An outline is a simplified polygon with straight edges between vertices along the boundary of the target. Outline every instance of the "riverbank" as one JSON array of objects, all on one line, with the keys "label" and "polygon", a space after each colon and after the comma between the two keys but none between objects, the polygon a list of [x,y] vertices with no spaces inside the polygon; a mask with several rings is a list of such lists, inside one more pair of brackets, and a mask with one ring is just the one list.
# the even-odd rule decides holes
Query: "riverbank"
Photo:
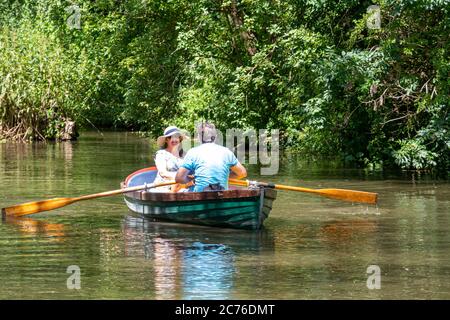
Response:
[{"label": "riverbank", "polygon": [[[365,166],[397,167],[407,169],[450,171],[450,115],[448,74],[450,53],[448,28],[450,13],[445,1],[424,2],[382,0],[378,6],[365,7],[358,2],[311,1],[255,2],[230,1],[207,4],[202,2],[187,6],[184,1],[137,3],[133,2],[96,2],[80,0],[77,5],[66,6],[55,0],[40,2],[26,0],[21,4],[6,2],[0,4],[0,122],[5,134],[22,140],[59,139],[65,119],[72,119],[80,127],[118,127],[149,132],[156,137],[166,126],[174,124],[192,131],[195,120],[213,120],[219,129],[236,128],[279,129],[285,147],[299,148],[303,152],[327,157],[338,155],[345,161]],[[380,22],[374,27],[373,19]]]}]

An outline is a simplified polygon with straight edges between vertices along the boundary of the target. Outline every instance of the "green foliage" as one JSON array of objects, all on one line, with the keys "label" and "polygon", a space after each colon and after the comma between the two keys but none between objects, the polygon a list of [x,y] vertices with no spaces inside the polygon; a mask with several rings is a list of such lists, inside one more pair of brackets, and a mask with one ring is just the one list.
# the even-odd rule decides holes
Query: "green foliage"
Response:
[{"label": "green foliage", "polygon": [[426,148],[424,144],[417,140],[400,140],[399,142],[400,148],[393,153],[394,158],[396,163],[400,166],[404,168],[413,169],[423,169],[435,166],[437,154],[430,151]]},{"label": "green foliage", "polygon": [[377,2],[381,9],[381,29],[367,29],[368,9],[373,1],[285,0],[182,0],[76,1],[81,10],[81,29],[71,29],[66,25],[69,13],[64,10],[73,2],[60,0],[38,1],[0,0],[1,18],[0,67],[1,87],[4,97],[0,102],[2,131],[21,120],[25,129],[38,128],[42,136],[53,137],[59,133],[61,120],[69,116],[81,124],[144,130],[157,136],[166,125],[176,124],[192,131],[194,122],[202,118],[214,121],[220,128],[277,128],[281,130],[283,147],[321,156],[339,156],[345,162],[374,167],[379,165],[421,169],[450,169],[449,149],[450,59],[450,6],[448,0],[381,0]]},{"label": "green foliage", "polygon": [[34,23],[27,21],[14,28],[4,27],[0,30],[0,132],[1,136],[22,140],[51,139],[57,138],[64,127],[64,120],[72,118],[78,118],[85,108],[83,92],[85,83],[84,74],[87,61],[83,53],[76,57],[67,54],[57,37],[47,34],[48,26],[38,18]]}]

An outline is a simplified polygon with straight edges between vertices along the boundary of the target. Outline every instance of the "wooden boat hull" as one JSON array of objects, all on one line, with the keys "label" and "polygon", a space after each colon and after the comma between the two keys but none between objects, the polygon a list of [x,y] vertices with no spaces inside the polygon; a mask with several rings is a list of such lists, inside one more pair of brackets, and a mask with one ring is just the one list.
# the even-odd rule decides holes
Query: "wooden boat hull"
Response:
[{"label": "wooden boat hull", "polygon": [[[257,189],[235,188],[231,190],[221,191],[169,193],[141,191],[124,194],[124,199],[129,209],[146,217],[160,221],[169,221],[219,227],[225,227],[243,229],[260,229],[271,211],[272,203],[276,198],[276,191],[272,189],[257,188]],[[151,183],[156,175],[156,168],[151,168],[140,170],[128,176],[122,186],[129,187],[145,183]]]}]

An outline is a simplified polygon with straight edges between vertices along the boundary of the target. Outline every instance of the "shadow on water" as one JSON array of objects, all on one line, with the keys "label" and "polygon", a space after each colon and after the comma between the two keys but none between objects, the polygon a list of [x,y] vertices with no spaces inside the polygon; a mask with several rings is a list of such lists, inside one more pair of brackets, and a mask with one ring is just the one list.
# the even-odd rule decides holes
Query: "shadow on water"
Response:
[{"label": "shadow on water", "polygon": [[252,231],[244,231],[179,224],[155,222],[139,217],[127,216],[122,223],[125,242],[125,255],[142,257],[153,262],[155,294],[157,299],[229,299],[232,290],[236,271],[235,260],[238,255],[257,254],[262,251],[274,250],[274,238],[268,230]]}]

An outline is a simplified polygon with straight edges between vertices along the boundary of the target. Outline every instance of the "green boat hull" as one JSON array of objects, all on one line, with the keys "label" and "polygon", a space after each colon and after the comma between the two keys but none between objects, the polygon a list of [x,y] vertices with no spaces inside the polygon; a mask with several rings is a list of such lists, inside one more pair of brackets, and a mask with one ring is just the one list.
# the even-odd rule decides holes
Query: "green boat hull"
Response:
[{"label": "green boat hull", "polygon": [[[262,188],[258,189],[236,188],[232,190],[220,191],[194,192],[170,193],[139,191],[125,194],[124,199],[129,209],[134,212],[156,221],[168,221],[218,227],[256,230],[261,228],[265,219],[268,217],[272,207],[272,203],[276,197],[276,191],[272,189],[266,189]],[[134,185],[130,181],[136,184],[143,183],[143,178],[152,173],[151,168],[148,170],[141,170],[136,173],[129,176],[122,186],[127,186]],[[152,182],[147,178],[145,182]]]},{"label": "green boat hull", "polygon": [[243,229],[260,229],[266,216],[261,212],[261,198],[257,197],[235,200],[222,200],[175,202],[149,202],[126,197],[125,200],[130,209],[135,212],[156,220],[165,221],[170,221],[220,227],[229,227]]}]

